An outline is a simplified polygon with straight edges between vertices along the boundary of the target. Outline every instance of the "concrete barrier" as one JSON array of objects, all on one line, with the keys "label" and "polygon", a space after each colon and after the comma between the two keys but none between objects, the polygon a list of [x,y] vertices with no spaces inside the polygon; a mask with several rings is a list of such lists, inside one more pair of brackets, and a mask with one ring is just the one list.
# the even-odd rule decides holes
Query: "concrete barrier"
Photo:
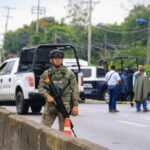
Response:
[{"label": "concrete barrier", "polygon": [[5,125],[6,125],[8,121],[7,122],[8,116],[10,113],[11,112],[8,112],[5,108],[4,110],[1,106],[0,109],[0,111],[3,113],[0,113],[0,135],[1,133],[0,140],[0,149],[2,150],[3,148],[5,136],[5,129],[6,131]]},{"label": "concrete barrier", "polygon": [[0,141],[0,150],[109,150],[97,144],[95,144],[86,140],[80,139],[73,137],[65,135],[61,132],[57,130],[53,129],[51,129],[41,124],[37,123],[34,121],[26,119],[5,109],[0,109],[0,134],[1,132]]}]

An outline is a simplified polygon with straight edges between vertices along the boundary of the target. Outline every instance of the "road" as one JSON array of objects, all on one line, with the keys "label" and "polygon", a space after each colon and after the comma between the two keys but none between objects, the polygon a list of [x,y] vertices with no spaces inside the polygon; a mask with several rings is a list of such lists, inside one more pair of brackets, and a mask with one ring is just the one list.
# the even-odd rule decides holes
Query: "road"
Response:
[{"label": "road", "polygon": [[[145,113],[141,112],[137,113],[133,107],[132,107],[128,104],[118,104],[118,109],[121,111],[118,113],[109,113],[108,111],[108,107],[106,103],[104,103],[96,101],[88,101],[84,104],[80,104],[79,107],[79,116],[77,117],[71,117],[71,119],[74,125],[74,129],[78,137],[79,138],[86,139],[93,142],[101,145],[110,149],[111,150],[150,150],[150,134],[149,136],[150,128],[150,112]],[[41,118],[41,114],[36,115],[32,115],[31,112],[29,115],[25,115],[23,116],[27,118],[33,120],[37,122],[40,122]],[[6,108],[12,111],[16,111],[14,106],[7,106]],[[55,122],[52,128],[54,128],[58,129],[58,127],[57,122]]]}]

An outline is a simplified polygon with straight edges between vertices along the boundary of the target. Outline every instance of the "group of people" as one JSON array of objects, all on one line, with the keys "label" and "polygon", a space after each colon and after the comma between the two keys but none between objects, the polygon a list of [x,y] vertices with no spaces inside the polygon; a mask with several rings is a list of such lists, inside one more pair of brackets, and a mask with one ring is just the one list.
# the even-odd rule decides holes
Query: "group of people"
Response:
[{"label": "group of people", "polygon": [[[46,102],[42,116],[42,123],[47,126],[51,127],[55,120],[58,115],[59,126],[59,130],[63,132],[65,118],[64,118],[62,113],[57,109],[57,105],[55,99],[56,98],[52,95],[52,91],[45,88],[45,86],[53,84],[58,92],[61,93],[61,99],[65,107],[65,108],[70,115],[77,116],[78,114],[78,109],[79,91],[75,74],[70,70],[66,68],[68,67],[63,66],[63,62],[64,54],[62,50],[56,49],[50,52],[49,56],[49,60],[52,65],[52,66],[41,75],[38,88],[40,93],[45,97],[46,101]],[[150,90],[150,81],[146,74],[142,65],[139,65],[138,70],[138,71],[134,73],[133,78],[133,83],[134,99],[137,113],[141,111],[141,103],[143,106],[143,112],[148,112],[149,110],[147,104],[147,97]],[[119,92],[119,87],[122,83],[122,80],[114,65],[112,65],[110,71],[106,74],[105,79],[108,85],[109,101],[108,105],[109,109],[109,112],[119,112],[119,111],[116,106],[117,106],[116,103]]]},{"label": "group of people", "polygon": [[[143,112],[147,112],[149,111],[147,102],[150,92],[150,82],[149,78],[144,70],[144,69],[143,65],[139,65],[138,68],[139,69],[135,72],[134,72],[132,80],[134,82],[132,83],[133,91],[132,89],[134,96],[133,95],[133,100],[135,103],[136,111],[138,112],[142,111],[141,107],[141,103],[143,107]],[[123,82],[119,74],[116,70],[114,65],[112,65],[111,68],[111,70],[106,74],[105,79],[107,83],[108,87],[109,99],[108,107],[109,105],[109,112],[119,112],[119,111],[116,107],[116,102],[118,98],[119,92],[119,86],[122,84],[127,84]]]}]

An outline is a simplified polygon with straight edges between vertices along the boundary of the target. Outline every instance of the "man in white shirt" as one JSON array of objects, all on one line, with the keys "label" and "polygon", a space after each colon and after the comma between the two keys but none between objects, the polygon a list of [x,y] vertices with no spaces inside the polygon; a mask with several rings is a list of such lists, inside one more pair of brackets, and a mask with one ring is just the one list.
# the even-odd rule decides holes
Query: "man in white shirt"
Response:
[{"label": "man in white shirt", "polygon": [[115,67],[113,64],[111,67],[111,70],[106,74],[105,79],[108,84],[109,101],[109,112],[119,112],[116,108],[116,103],[119,92],[119,86],[121,83],[121,78],[118,72],[115,71]]}]

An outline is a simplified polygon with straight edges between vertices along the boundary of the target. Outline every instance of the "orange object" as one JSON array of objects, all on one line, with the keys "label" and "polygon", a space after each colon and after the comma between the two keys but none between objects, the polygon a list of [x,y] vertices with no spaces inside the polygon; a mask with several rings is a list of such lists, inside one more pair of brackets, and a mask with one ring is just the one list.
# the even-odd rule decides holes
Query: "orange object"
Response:
[{"label": "orange object", "polygon": [[71,123],[70,118],[66,118],[64,122],[64,133],[67,135],[72,135],[71,127]]},{"label": "orange object", "polygon": [[50,82],[49,77],[47,74],[45,78],[45,83],[48,84]]}]

